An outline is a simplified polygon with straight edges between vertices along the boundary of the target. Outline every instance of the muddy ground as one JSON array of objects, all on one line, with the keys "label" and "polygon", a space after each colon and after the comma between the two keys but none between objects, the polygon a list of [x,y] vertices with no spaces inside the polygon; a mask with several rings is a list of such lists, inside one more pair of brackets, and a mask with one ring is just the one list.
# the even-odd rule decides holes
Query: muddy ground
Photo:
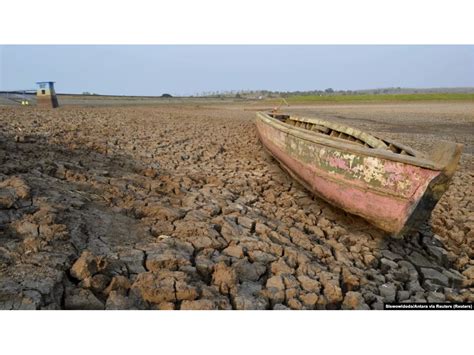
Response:
[{"label": "muddy ground", "polygon": [[344,105],[290,107],[287,111],[342,121],[426,151],[442,138],[465,143],[465,152],[451,186],[434,211],[430,222],[401,240],[391,238],[359,218],[345,213],[312,196],[283,172],[272,157],[264,151],[256,136],[253,111],[259,103],[232,104],[170,103],[155,106],[99,107],[64,107],[54,110],[38,110],[34,108],[0,107],[0,309],[381,309],[384,302],[474,302],[474,278],[473,146],[474,107],[473,103]]}]

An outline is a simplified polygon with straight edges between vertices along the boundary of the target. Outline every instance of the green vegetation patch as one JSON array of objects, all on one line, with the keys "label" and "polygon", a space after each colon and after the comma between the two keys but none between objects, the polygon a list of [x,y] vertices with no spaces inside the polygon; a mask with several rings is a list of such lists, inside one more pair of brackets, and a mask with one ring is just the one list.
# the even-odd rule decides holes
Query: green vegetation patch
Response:
[{"label": "green vegetation patch", "polygon": [[285,99],[291,104],[304,103],[314,103],[319,102],[326,103],[337,102],[335,103],[354,102],[399,102],[422,101],[474,101],[474,93],[426,93],[422,94],[372,94],[350,95],[305,95],[289,96]]}]

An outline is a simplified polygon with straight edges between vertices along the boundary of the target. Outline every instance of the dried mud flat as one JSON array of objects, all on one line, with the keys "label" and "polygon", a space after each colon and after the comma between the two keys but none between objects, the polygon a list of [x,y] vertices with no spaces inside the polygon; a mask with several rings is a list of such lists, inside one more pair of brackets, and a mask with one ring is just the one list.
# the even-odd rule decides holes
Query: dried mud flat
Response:
[{"label": "dried mud flat", "polygon": [[347,214],[312,196],[287,176],[263,149],[256,136],[252,105],[221,105],[169,104],[151,107],[62,107],[53,111],[0,107],[0,309],[381,309],[384,302],[474,302],[474,215],[472,207],[474,104],[452,104],[290,107],[291,110],[338,120],[391,137],[424,151],[441,137],[466,143],[461,163],[450,188],[436,208],[429,224],[400,240],[390,238],[361,219]]}]

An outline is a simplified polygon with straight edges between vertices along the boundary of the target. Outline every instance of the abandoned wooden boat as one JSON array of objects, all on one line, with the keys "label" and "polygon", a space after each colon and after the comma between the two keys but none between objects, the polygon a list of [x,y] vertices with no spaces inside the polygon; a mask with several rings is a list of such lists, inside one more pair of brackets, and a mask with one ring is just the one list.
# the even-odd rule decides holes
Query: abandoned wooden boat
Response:
[{"label": "abandoned wooden boat", "polygon": [[377,227],[394,235],[400,235],[409,230],[428,218],[436,204],[446,190],[460,158],[462,145],[441,141],[431,155],[427,156],[401,144],[385,139],[381,139],[360,130],[336,123],[314,118],[302,118],[288,115],[258,112],[256,122],[259,138],[265,147],[295,179],[313,193],[348,212],[362,217]]}]

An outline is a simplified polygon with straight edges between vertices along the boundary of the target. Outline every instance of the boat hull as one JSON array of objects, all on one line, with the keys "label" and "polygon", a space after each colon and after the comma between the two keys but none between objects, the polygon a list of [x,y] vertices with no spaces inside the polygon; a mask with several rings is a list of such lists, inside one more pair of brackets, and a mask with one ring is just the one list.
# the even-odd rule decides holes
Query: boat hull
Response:
[{"label": "boat hull", "polygon": [[444,182],[442,171],[409,164],[367,154],[355,153],[346,147],[341,149],[336,146],[330,146],[305,139],[297,134],[292,134],[279,128],[279,124],[275,124],[261,116],[257,116],[257,130],[260,140],[266,148],[292,176],[310,191],[334,205],[339,207],[350,213],[360,216],[381,229],[395,235],[399,235],[429,215],[440,196],[433,192],[433,188]]}]

